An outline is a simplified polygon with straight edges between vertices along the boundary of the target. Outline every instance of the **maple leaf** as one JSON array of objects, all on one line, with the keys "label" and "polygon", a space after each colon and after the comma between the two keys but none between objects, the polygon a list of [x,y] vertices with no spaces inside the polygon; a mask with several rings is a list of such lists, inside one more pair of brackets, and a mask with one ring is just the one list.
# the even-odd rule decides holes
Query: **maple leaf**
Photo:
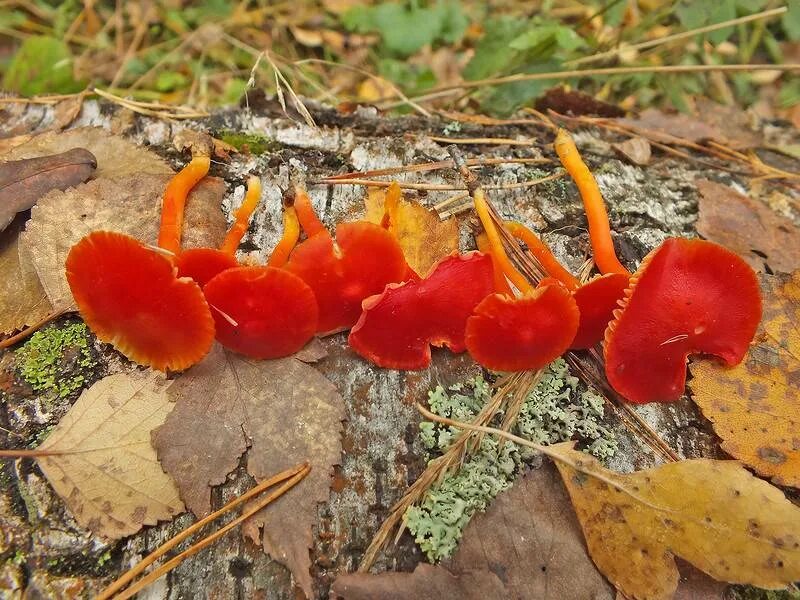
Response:
[{"label": "maple leaf", "polygon": [[26,249],[19,247],[18,234],[24,225],[24,218],[20,215],[0,238],[0,333],[9,333],[40,321],[52,311],[52,307],[44,292]]},{"label": "maple leaf", "polygon": [[600,570],[626,596],[636,599],[666,600],[673,597],[680,577],[674,557],[681,557],[715,579],[735,583],[746,583],[769,589],[783,588],[800,578],[800,509],[791,503],[780,490],[753,476],[737,462],[700,459],[669,463],[652,469],[625,474],[609,471],[593,458],[572,448],[571,442],[548,447],[559,458],[557,464],[584,533],[591,557]]},{"label": "maple leaf", "polygon": [[727,186],[707,180],[695,182],[700,193],[699,216],[696,226],[698,232],[707,239],[725,246],[740,255],[756,270],[790,272],[800,264],[800,233],[791,221],[777,214],[765,205],[739,193]]},{"label": "maple leaf", "polygon": [[[458,222],[454,217],[441,221],[437,214],[416,202],[410,202],[401,198],[397,205],[396,222],[391,225],[391,229],[402,249],[407,263],[418,275],[425,276],[436,262],[458,250],[459,244]],[[365,200],[366,211],[365,220],[372,223],[381,224],[384,214],[384,204],[385,190],[370,190]]]},{"label": "maple leaf", "polygon": [[247,523],[244,533],[252,538],[261,538],[265,551],[288,567],[307,597],[312,597],[309,549],[312,543],[312,526],[316,519],[318,503],[328,499],[333,465],[339,462],[341,450],[340,436],[344,414],[344,403],[336,388],[314,368],[292,357],[266,361],[254,361],[230,352],[216,345],[205,359],[178,379],[168,391],[176,406],[163,426],[153,433],[153,441],[163,466],[175,479],[187,506],[199,517],[210,513],[211,486],[220,484],[238,464],[240,456],[249,448],[247,469],[258,481],[307,459],[313,466],[301,489],[292,491]]},{"label": "maple leaf", "polygon": [[509,490],[499,494],[486,513],[476,516],[466,529],[453,560],[446,566],[432,567],[421,563],[413,573],[349,574],[338,577],[333,586],[333,592],[348,600],[376,598],[408,599],[421,598],[508,598],[538,600],[559,600],[563,598],[593,598],[597,600],[614,598],[613,590],[594,566],[585,549],[579,525],[573,513],[565,508],[569,500],[555,468],[548,462],[517,480]]},{"label": "maple leaf", "polygon": [[10,161],[61,153],[74,148],[86,148],[97,158],[97,170],[95,174],[96,178],[123,178],[128,176],[157,174],[172,175],[172,170],[168,164],[154,153],[120,136],[114,135],[99,127],[84,127],[63,131],[51,131],[34,136],[29,140],[10,149],[2,158]]},{"label": "maple leaf", "polygon": [[[124,233],[151,244],[155,244],[160,220],[161,199],[171,175],[136,175],[115,180],[97,179],[65,191],[53,191],[42,198],[32,210],[31,217],[21,238],[20,245],[30,252],[35,269],[50,301],[56,308],[68,308],[75,304],[65,274],[65,261],[71,247],[91,231],[102,229]],[[216,247],[225,236],[226,222],[221,210],[221,200],[224,193],[224,182],[217,178],[206,178],[191,191],[186,208],[183,243],[185,247]]]},{"label": "maple leaf", "polygon": [[150,441],[150,431],[161,425],[172,408],[166,392],[170,383],[156,372],[135,372],[111,375],[99,381],[85,391],[37,450],[53,454],[37,458],[40,468],[54,489],[69,507],[79,524],[104,537],[116,539],[133,534],[146,525],[153,525],[160,520],[171,519],[184,510],[177,488],[169,476],[163,472]]},{"label": "maple leaf", "polygon": [[694,400],[722,440],[722,449],[778,484],[800,488],[800,388],[800,329],[800,270],[790,275],[762,276],[762,291],[764,299],[764,317],[754,344],[744,362],[733,368],[726,368],[713,362],[699,361],[691,364],[692,379],[689,385]]}]

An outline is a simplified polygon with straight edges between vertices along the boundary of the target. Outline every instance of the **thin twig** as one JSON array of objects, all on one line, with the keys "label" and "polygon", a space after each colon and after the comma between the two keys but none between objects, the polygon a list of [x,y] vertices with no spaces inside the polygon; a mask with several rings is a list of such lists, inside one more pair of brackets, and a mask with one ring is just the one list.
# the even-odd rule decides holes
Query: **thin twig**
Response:
[{"label": "thin twig", "polygon": [[0,349],[8,348],[16,344],[25,339],[49,323],[61,316],[72,310],[65,307],[65,309],[56,310],[47,315],[35,323],[25,328],[16,334],[0,341]]},{"label": "thin twig", "polygon": [[[382,180],[362,179],[350,179],[344,180],[327,178],[308,182],[317,185],[343,185],[373,187],[388,187],[394,183]],[[503,190],[518,189],[530,187],[549,181],[555,180],[564,176],[564,171],[560,170],[554,174],[538,179],[512,183],[485,186],[484,189],[489,190]],[[458,191],[466,189],[462,186],[458,186],[443,184],[403,183],[397,183],[401,189],[410,189],[424,191]]]},{"label": "thin twig", "polygon": [[441,143],[454,144],[487,145],[500,145],[523,146],[532,146],[535,140],[519,140],[511,138],[492,138],[488,137],[480,138],[455,138],[439,136],[428,136],[428,139]]},{"label": "thin twig", "polygon": [[[412,164],[360,172],[350,172],[327,177],[325,181],[357,179],[414,172],[421,172],[452,168],[454,166],[451,160]],[[469,167],[507,164],[546,164],[554,162],[548,158],[473,158],[466,161]]]}]

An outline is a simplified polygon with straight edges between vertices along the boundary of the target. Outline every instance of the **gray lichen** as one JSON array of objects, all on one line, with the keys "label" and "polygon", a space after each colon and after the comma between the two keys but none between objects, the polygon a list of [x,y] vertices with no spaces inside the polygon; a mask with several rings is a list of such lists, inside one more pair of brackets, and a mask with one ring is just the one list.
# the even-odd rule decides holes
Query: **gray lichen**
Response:
[{"label": "gray lichen", "polygon": [[[536,452],[507,441],[500,442],[492,436],[485,436],[478,451],[465,461],[458,471],[447,476],[427,492],[420,504],[410,507],[404,516],[406,525],[429,560],[434,562],[450,556],[456,548],[465,527],[477,511],[483,511],[500,492],[511,486],[522,464],[536,458]],[[580,388],[578,379],[571,375],[564,359],[558,359],[549,366],[539,383],[526,399],[513,430],[518,436],[546,445],[577,438],[586,445],[586,450],[602,460],[612,456],[617,446],[613,433],[603,423],[603,399],[591,391]],[[462,421],[471,421],[491,396],[492,388],[482,377],[478,376],[464,383],[452,386],[446,390],[441,386],[428,393],[430,408],[435,414]],[[431,455],[443,453],[459,433],[458,429],[425,421],[420,424],[420,440]]]}]

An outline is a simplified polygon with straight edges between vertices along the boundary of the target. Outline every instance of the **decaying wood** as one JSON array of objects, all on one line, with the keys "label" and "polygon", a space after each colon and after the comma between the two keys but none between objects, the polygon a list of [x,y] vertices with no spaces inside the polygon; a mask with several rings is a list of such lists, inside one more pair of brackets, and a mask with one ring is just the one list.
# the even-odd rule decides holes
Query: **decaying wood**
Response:
[{"label": "decaying wood", "polygon": [[[265,188],[241,254],[262,263],[280,237],[282,193],[289,188],[290,172],[300,170],[309,182],[352,171],[388,172],[402,165],[449,160],[444,144],[434,140],[438,136],[453,137],[446,120],[412,117],[389,119],[368,108],[343,117],[332,110],[312,110],[317,129],[291,120],[268,106],[255,107],[251,100],[251,110],[224,110],[204,119],[170,122],[128,113],[122,108],[87,102],[73,126],[100,126],[148,145],[175,168],[186,161],[170,142],[182,128],[209,129],[216,138],[224,130],[258,133],[272,140],[272,150],[262,155],[233,154],[230,163],[214,162],[211,173],[225,180],[227,189],[223,205],[228,212],[240,202],[248,173],[261,175]],[[432,367],[424,372],[400,372],[370,367],[347,348],[343,334],[322,340],[328,355],[316,364],[344,396],[346,412],[341,463],[334,476],[328,501],[320,505],[311,555],[318,597],[325,597],[335,575],[355,569],[381,522],[424,468],[414,406],[434,385],[460,381],[478,371],[468,358],[435,351]],[[0,463],[0,586],[14,599],[26,586],[40,597],[90,597],[155,548],[193,521],[187,514],[117,543],[109,543],[80,529],[33,463],[23,459]],[[612,132],[588,129],[575,135],[606,196],[617,247],[624,263],[633,269],[647,252],[671,234],[693,236],[697,212],[696,178],[739,184],[733,175],[657,153],[645,169],[618,160]],[[515,145],[461,145],[465,157],[537,159],[497,164],[497,160],[476,161],[474,170],[502,217],[522,221],[543,232],[557,255],[574,273],[580,270],[590,249],[581,202],[573,185],[563,178],[532,187],[513,185],[551,175],[556,165],[541,160],[553,157],[541,128],[523,121],[513,125],[460,124],[459,138],[513,138]],[[197,589],[214,598],[294,598],[296,591],[288,571],[234,531],[153,585],[147,598],[172,599],[196,597]],[[7,447],[19,436],[31,441],[55,424],[75,397],[43,399],[20,381],[11,352],[0,356],[0,442]],[[692,404],[686,399],[672,406],[652,405],[633,409],[680,457],[718,456],[715,438]],[[365,188],[337,181],[337,185],[309,184],[309,194],[327,226],[363,215]],[[611,414],[621,448],[611,467],[625,471],[653,465],[659,459]],[[38,105],[15,111],[12,120],[0,126],[0,135],[30,133],[29,123],[46,129],[53,118],[51,107]],[[376,561],[376,568],[411,571],[422,557],[407,534]],[[464,189],[453,169],[396,173],[400,181]],[[212,495],[212,510],[246,491],[253,483],[242,466]],[[119,356],[98,346],[102,359],[96,377],[122,370]],[[454,192],[435,189],[417,191],[417,197],[429,207],[448,199]],[[473,244],[464,225],[461,243],[464,250]]]}]

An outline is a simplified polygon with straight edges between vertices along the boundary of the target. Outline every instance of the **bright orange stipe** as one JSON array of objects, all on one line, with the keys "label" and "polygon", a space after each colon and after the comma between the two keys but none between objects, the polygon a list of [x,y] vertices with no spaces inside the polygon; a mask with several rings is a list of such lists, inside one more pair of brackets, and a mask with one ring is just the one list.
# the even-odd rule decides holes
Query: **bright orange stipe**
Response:
[{"label": "bright orange stipe", "polygon": [[162,205],[161,224],[158,241],[158,246],[176,255],[180,252],[185,205],[187,197],[191,190],[202,178],[206,176],[210,167],[210,158],[206,156],[198,156],[191,159],[189,164],[185,167],[172,178],[166,188]]}]

